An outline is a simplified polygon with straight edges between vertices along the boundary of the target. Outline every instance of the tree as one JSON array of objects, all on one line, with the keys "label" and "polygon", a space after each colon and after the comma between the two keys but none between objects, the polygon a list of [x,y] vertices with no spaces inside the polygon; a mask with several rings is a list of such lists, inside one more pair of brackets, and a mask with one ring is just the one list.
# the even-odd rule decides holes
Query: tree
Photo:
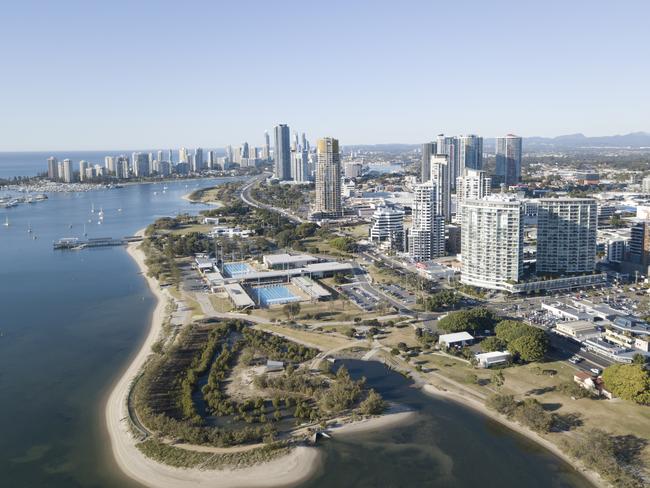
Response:
[{"label": "tree", "polygon": [[485,339],[480,343],[481,349],[483,352],[502,351],[506,348],[507,345],[505,341],[497,337],[493,336]]},{"label": "tree", "polygon": [[643,365],[633,364],[615,364],[605,369],[603,373],[603,378],[605,385],[615,396],[641,404],[646,405],[650,405],[650,373],[644,369]]},{"label": "tree", "polygon": [[508,350],[514,354],[518,355],[521,360],[528,362],[539,361],[543,359],[548,347],[548,339],[542,330],[532,328],[535,332],[531,331],[526,335],[524,335],[514,340],[508,344]]},{"label": "tree", "polygon": [[492,374],[491,382],[498,388],[500,388],[505,382],[505,377],[502,371],[497,371]]},{"label": "tree", "polygon": [[438,328],[450,333],[454,332],[490,330],[494,328],[496,318],[493,312],[484,308],[475,308],[468,310],[463,310],[450,313],[446,316],[438,321]]},{"label": "tree", "polygon": [[522,322],[513,320],[503,320],[496,325],[495,329],[496,337],[508,343],[522,336],[527,334],[530,326],[527,325]]},{"label": "tree", "polygon": [[635,353],[637,354],[634,354],[632,360],[632,364],[641,365],[643,365],[647,363],[649,358],[639,353]]},{"label": "tree", "polygon": [[371,389],[368,394],[365,400],[362,401],[359,406],[360,413],[364,415],[379,415],[384,411],[385,407],[385,403],[380,395],[373,389]]},{"label": "tree", "polygon": [[294,302],[290,303],[284,304],[283,311],[288,318],[292,319],[297,315],[300,313],[301,307],[299,302]]}]

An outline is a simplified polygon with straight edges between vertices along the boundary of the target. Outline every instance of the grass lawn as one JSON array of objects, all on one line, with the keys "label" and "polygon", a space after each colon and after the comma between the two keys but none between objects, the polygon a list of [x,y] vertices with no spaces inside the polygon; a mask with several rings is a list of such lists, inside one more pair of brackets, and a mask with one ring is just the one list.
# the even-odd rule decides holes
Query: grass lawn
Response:
[{"label": "grass lawn", "polygon": [[299,330],[279,325],[261,325],[257,324],[255,328],[284,335],[297,341],[314,346],[322,350],[327,350],[339,347],[348,344],[353,345],[357,345],[357,341],[341,337],[336,335],[309,331]]},{"label": "grass lawn", "polygon": [[220,297],[214,294],[209,294],[209,299],[213,306],[216,311],[222,313],[229,312],[233,310],[232,302],[226,297]]},{"label": "grass lawn", "polygon": [[215,226],[207,224],[195,224],[193,225],[185,225],[169,232],[170,234],[175,235],[183,235],[188,234],[192,232],[197,232],[201,233],[206,234]]}]

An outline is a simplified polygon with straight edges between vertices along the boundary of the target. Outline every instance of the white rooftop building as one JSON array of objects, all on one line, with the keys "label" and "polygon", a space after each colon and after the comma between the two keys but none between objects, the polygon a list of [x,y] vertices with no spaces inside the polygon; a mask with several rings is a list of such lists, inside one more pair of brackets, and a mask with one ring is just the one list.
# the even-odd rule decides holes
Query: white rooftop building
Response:
[{"label": "white rooftop building", "polygon": [[444,347],[449,347],[459,345],[464,346],[472,342],[474,339],[474,337],[466,331],[441,335],[440,334],[438,344]]}]

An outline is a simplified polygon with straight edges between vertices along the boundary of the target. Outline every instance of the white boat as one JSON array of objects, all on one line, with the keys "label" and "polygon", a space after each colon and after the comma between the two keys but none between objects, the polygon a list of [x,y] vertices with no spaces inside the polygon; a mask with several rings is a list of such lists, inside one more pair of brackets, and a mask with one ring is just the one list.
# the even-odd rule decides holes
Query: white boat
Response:
[{"label": "white boat", "polygon": [[27,232],[31,234],[32,232],[31,224],[29,222],[28,224],[28,228]]},{"label": "white boat", "polygon": [[8,227],[10,225],[9,221],[8,216],[7,216],[3,225],[6,227]]},{"label": "white boat", "polygon": [[95,210],[94,203],[91,203],[91,213],[95,213]]}]

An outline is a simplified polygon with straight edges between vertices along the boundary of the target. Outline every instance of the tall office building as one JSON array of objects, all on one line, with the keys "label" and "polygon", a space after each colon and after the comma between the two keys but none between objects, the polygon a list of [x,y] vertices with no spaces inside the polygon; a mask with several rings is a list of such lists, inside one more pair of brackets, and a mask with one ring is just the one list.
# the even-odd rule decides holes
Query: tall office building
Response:
[{"label": "tall office building", "polygon": [[523,213],[521,201],[505,195],[495,194],[479,200],[468,200],[463,203],[461,230],[461,253],[462,259],[461,282],[468,285],[491,289],[503,290],[507,289],[507,285],[518,282],[523,275],[523,242],[524,232]]},{"label": "tall office building", "polygon": [[48,179],[52,180],[56,180],[60,178],[58,170],[58,159],[55,157],[49,157],[47,161],[48,167]]},{"label": "tall office building", "polygon": [[[291,180],[291,158],[290,135],[290,130],[288,126],[284,124],[279,124],[274,129],[275,140],[274,155],[275,162],[274,167],[275,177],[282,181]],[[338,152],[338,143],[337,145],[337,154]]]},{"label": "tall office building", "polygon": [[179,150],[179,162],[184,163],[188,163],[189,161],[189,154],[186,148],[182,147]]},{"label": "tall office building", "polygon": [[317,144],[317,156],[315,190],[315,200],[314,213],[319,214],[324,218],[337,218],[343,215],[341,200],[341,172],[339,146],[338,140],[330,137],[319,140]]},{"label": "tall office building", "polygon": [[231,145],[228,145],[225,150],[225,162],[229,164],[234,162],[233,159],[234,153],[233,149]]},{"label": "tall office building", "polygon": [[80,181],[84,181],[86,178],[86,169],[88,169],[88,162],[84,160],[81,160],[79,164],[79,177]]},{"label": "tall office building", "polygon": [[305,133],[303,132],[301,136],[301,142],[302,150],[309,152],[309,142],[307,141]]},{"label": "tall office building", "polygon": [[483,138],[475,135],[462,135],[457,137],[458,149],[458,175],[464,174],[464,169],[474,169],[478,170],[482,169]]},{"label": "tall office building", "polygon": [[168,157],[167,161],[171,164],[169,165],[173,165],[173,153],[172,149],[169,149],[168,152]]},{"label": "tall office building", "polygon": [[209,150],[207,156],[208,154],[208,168],[211,169],[215,169],[217,165],[217,161],[216,154],[214,150]]},{"label": "tall office building", "polygon": [[157,153],[157,158],[156,156],[157,161],[161,161],[165,160],[164,153],[164,151],[162,150],[158,150]]},{"label": "tall office building", "polygon": [[421,150],[422,155],[420,171],[420,177],[419,179],[421,183],[429,181],[431,177],[431,157],[436,154],[436,142],[423,143]]},{"label": "tall office building", "polygon": [[444,219],[438,207],[438,187],[431,181],[415,185],[412,213],[412,226],[409,233],[409,256],[419,262],[427,261],[445,255],[445,236]]},{"label": "tall office building", "polygon": [[462,206],[465,201],[470,200],[477,200],[483,198],[491,193],[491,179],[487,177],[485,172],[480,170],[466,169],[464,175],[457,178],[456,189],[456,222],[462,222]]},{"label": "tall office building", "polygon": [[433,154],[430,159],[430,180],[437,186],[436,196],[437,200],[436,205],[439,213],[444,217],[447,222],[451,222],[451,190],[449,170],[448,159],[448,155],[437,154]]},{"label": "tall office building", "polygon": [[371,241],[382,244],[390,249],[399,251],[403,250],[404,234],[404,218],[405,212],[400,209],[384,206],[376,208],[372,216],[372,224],[369,232]]},{"label": "tall office building", "polygon": [[62,167],[63,171],[62,172],[62,177],[60,174],[60,178],[62,178],[64,182],[69,183],[73,182],[74,178],[74,175],[72,165],[72,161],[69,159],[65,159],[64,158]]},{"label": "tall office building", "polygon": [[496,137],[496,167],[495,176],[499,184],[503,183],[507,186],[516,185],[521,181],[522,141],[522,138],[508,133],[505,137]]},{"label": "tall office building", "polygon": [[308,161],[308,152],[301,148],[298,148],[298,150],[292,152],[292,161],[291,176],[293,181],[300,183],[309,182]]},{"label": "tall office building", "polygon": [[594,271],[596,262],[597,228],[597,206],[594,199],[584,198],[548,198],[539,200],[538,209],[537,252],[537,262],[536,269],[538,274],[560,274],[589,273]]}]

